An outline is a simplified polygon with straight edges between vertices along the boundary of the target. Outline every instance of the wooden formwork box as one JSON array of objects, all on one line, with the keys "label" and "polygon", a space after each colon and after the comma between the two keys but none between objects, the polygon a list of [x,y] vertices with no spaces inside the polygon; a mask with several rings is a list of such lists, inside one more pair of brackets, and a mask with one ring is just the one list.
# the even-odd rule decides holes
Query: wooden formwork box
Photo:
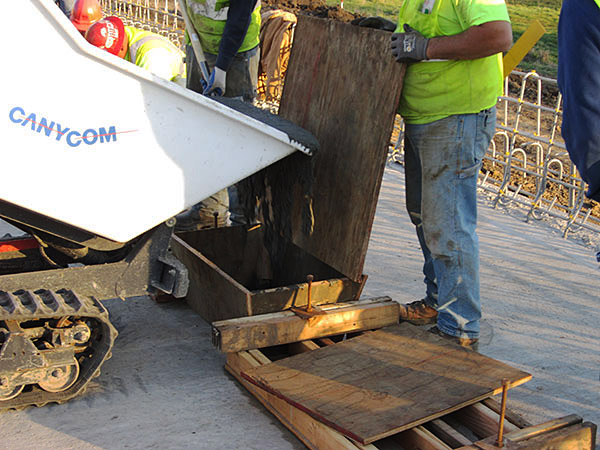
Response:
[{"label": "wooden formwork box", "polygon": [[[262,230],[229,228],[182,234],[173,240],[173,251],[190,269],[191,281],[188,303],[208,321],[267,313],[305,304],[308,290],[304,278],[307,273],[317,274],[312,299],[316,305],[357,299],[365,279],[362,270],[387,153],[387,149],[405,69],[388,58],[389,34],[330,21],[300,17],[280,107],[280,114],[312,132],[320,141],[322,150],[309,162],[294,154],[258,175],[258,184],[278,180],[260,199],[263,217],[270,219],[283,203],[292,203],[284,217],[275,217],[265,228],[272,238],[281,239],[288,250],[289,264],[284,262],[279,276],[264,276],[265,265],[271,255],[264,252]],[[393,448],[434,450],[494,448],[494,434],[498,428],[499,405],[491,399],[487,399],[367,445],[357,443],[282,399],[250,383],[241,376],[243,372],[269,363],[269,350],[253,349],[227,352],[226,369],[310,449],[375,449]],[[595,426],[572,416],[533,428],[509,411],[504,422],[508,448],[594,448]],[[335,342],[331,338],[295,339],[291,328],[277,337],[278,351],[284,349],[291,354],[312,351]],[[312,164],[312,196],[313,228],[308,234],[302,208],[307,205],[302,183],[292,175],[308,164]],[[363,315],[363,320],[341,322],[356,325],[352,332],[386,326]],[[311,327],[299,327],[296,338]],[[281,173],[291,175],[282,181]],[[261,284],[269,278],[270,284]]]},{"label": "wooden formwork box", "polygon": [[[253,176],[251,185],[266,187],[258,193],[263,225],[260,229],[235,227],[178,234],[173,240],[172,251],[190,270],[190,286],[187,302],[208,322],[277,311],[306,304],[308,274],[315,275],[311,298],[314,305],[357,299],[366,279],[362,272],[404,73],[403,66],[380,56],[388,52],[389,33],[316,18],[299,17],[280,107],[279,114],[313,133],[320,142],[320,150],[310,158],[298,152]],[[382,86],[394,87],[382,96]],[[278,248],[278,258],[273,260],[273,246]]]},{"label": "wooden formwork box", "polygon": [[190,287],[186,300],[189,306],[209,322],[285,310],[295,306],[303,306],[307,304],[308,285],[306,281],[306,274],[312,274],[316,277],[311,287],[311,302],[316,305],[351,300],[359,295],[361,284],[351,280],[289,241],[284,240],[287,250],[282,261],[278,266],[268,270],[268,274],[260,274],[265,268],[267,256],[263,244],[263,228],[236,226],[177,234],[172,241],[172,252],[187,266],[190,279]]},{"label": "wooden formwork box", "polygon": [[[280,108],[280,114],[312,132],[320,140],[321,150],[310,162],[295,154],[257,175],[257,184],[269,185],[268,193],[259,198],[263,216],[268,222],[264,229],[219,229],[180,235],[174,239],[173,252],[190,268],[191,282],[188,303],[208,321],[231,318],[250,319],[257,314],[267,313],[305,304],[308,289],[304,277],[309,273],[317,275],[311,298],[316,305],[358,299],[364,279],[362,271],[402,81],[404,68],[388,57],[389,33],[300,16]],[[499,404],[487,398],[443,416],[366,445],[354,441],[283,399],[248,382],[241,374],[270,362],[272,348],[256,347],[234,351],[235,335],[228,348],[226,369],[310,449],[402,449],[446,450],[453,448],[494,448],[494,437],[499,421]],[[509,411],[504,422],[508,448],[592,448],[595,437],[595,425],[582,423],[580,418],[568,417],[534,428]],[[335,337],[309,336],[311,328],[307,323],[295,328],[291,322],[273,334],[277,351],[291,354],[310,352],[335,343]],[[339,308],[358,308],[358,315],[332,320],[327,332],[355,333],[388,325],[397,321],[397,315],[386,310],[391,305],[385,304],[380,315],[370,316],[365,306],[346,305]],[[278,277],[264,268],[272,262],[261,233],[266,230],[272,241],[282,239],[287,254]],[[306,233],[306,199],[302,184],[293,174],[302,173],[307,164],[311,164],[313,228]],[[245,330],[240,326],[235,333],[250,333],[261,342],[270,335],[259,328]],[[292,204],[283,217],[276,217],[284,203]],[[283,312],[286,320],[293,321],[293,312]],[[214,337],[222,346],[221,336],[215,333]],[[331,320],[330,309],[323,321]]]}]

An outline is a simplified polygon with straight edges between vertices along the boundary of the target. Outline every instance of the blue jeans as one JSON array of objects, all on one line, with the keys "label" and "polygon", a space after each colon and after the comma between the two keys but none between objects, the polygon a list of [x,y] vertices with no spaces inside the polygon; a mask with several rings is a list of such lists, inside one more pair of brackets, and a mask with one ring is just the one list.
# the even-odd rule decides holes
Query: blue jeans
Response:
[{"label": "blue jeans", "polygon": [[415,226],[424,257],[423,272],[425,276],[426,292],[425,303],[438,310],[438,328],[445,333],[457,337],[477,338],[479,334],[479,322],[481,315],[479,284],[479,249],[476,231],[477,211],[477,180],[482,160],[495,131],[496,111],[494,107],[475,114],[454,115],[428,124],[406,124],[405,133],[406,201],[411,221]]}]

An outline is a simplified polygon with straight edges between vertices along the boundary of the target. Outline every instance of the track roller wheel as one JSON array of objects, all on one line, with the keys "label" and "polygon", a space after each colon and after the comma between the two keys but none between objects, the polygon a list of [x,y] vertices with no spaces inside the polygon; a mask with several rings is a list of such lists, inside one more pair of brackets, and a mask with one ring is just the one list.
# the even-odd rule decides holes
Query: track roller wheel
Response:
[{"label": "track roller wheel", "polygon": [[8,400],[14,398],[20,394],[24,387],[24,385],[10,386],[6,386],[0,385],[0,401]]},{"label": "track roller wheel", "polygon": [[39,387],[40,387],[47,392],[53,392],[51,393],[61,392],[67,389],[73,385],[79,376],[79,365],[77,360],[73,359],[73,364],[61,367],[55,367],[48,370],[46,377],[43,381],[38,382]]}]

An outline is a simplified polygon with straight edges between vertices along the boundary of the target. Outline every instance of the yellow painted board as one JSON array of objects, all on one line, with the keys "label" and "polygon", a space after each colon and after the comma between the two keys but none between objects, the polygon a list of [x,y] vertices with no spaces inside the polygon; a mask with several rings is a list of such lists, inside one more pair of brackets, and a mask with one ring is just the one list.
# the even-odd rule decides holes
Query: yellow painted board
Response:
[{"label": "yellow painted board", "polygon": [[537,20],[535,20],[505,55],[503,59],[504,77],[507,77],[515,68],[545,33],[546,31],[542,24]]}]

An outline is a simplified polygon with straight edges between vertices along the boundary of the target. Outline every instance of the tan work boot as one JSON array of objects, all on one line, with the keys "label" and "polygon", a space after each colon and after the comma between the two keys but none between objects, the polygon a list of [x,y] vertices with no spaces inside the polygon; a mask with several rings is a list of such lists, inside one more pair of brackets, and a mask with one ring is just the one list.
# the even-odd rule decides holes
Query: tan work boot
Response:
[{"label": "tan work boot", "polygon": [[449,335],[440,330],[436,325],[428,330],[430,332],[436,335],[453,342],[463,347],[476,351],[478,351],[478,338],[462,338]]},{"label": "tan work boot", "polygon": [[437,310],[427,305],[424,299],[421,300],[400,305],[400,321],[406,321],[415,325],[425,325],[437,323]]}]

